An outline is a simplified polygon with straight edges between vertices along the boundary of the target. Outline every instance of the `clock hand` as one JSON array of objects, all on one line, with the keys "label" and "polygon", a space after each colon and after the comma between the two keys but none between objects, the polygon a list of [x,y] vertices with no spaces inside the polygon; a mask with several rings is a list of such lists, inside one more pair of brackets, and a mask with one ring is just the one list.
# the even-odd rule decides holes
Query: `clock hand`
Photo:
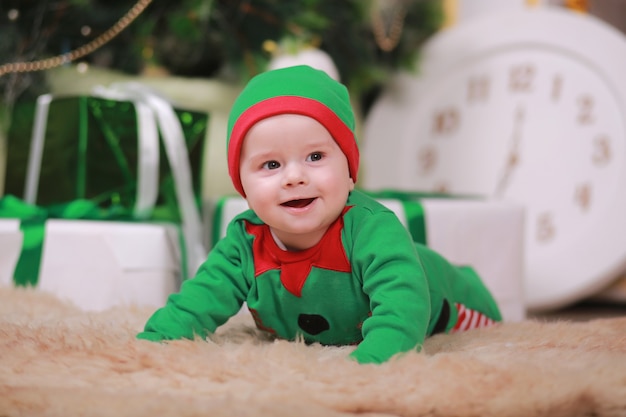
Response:
[{"label": "clock hand", "polygon": [[495,190],[495,196],[502,196],[510,181],[510,178],[513,172],[518,165],[520,160],[519,151],[519,143],[521,139],[521,130],[525,115],[525,110],[520,104],[516,111],[513,123],[512,140],[511,145],[502,175],[499,180]]}]

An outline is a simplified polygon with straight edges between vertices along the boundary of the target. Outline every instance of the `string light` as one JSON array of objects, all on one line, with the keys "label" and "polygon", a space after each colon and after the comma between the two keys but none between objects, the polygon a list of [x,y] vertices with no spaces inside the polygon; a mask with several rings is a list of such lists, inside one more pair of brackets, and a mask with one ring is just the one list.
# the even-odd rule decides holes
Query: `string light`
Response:
[{"label": "string light", "polygon": [[19,17],[19,11],[16,9],[10,9],[7,14],[8,19],[12,21],[14,21],[18,19]]},{"label": "string light", "polygon": [[[145,9],[153,0],[138,0],[136,4],[120,19],[110,28],[105,32],[90,42],[67,53],[53,57],[45,59],[26,62],[17,62],[0,65],[0,77],[6,74],[11,73],[33,72],[51,69],[79,59],[93,52],[109,42],[133,22]],[[16,14],[15,19],[20,15],[15,9]],[[11,20],[11,11],[9,11],[9,17]]]}]

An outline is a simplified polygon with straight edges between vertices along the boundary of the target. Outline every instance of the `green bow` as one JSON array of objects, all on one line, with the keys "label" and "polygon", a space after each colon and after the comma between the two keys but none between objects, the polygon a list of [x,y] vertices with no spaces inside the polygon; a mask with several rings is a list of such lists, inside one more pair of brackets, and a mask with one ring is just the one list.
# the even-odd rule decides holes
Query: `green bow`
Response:
[{"label": "green bow", "polygon": [[133,220],[131,211],[119,205],[114,205],[107,208],[102,208],[92,201],[80,199],[65,203],[42,207],[29,204],[14,196],[8,195],[0,198],[0,218],[6,218],[21,219],[20,229],[23,233],[23,242],[21,254],[14,272],[14,283],[19,286],[36,285],[38,280],[45,232],[45,222],[49,219],[114,220],[121,220],[128,221]]}]

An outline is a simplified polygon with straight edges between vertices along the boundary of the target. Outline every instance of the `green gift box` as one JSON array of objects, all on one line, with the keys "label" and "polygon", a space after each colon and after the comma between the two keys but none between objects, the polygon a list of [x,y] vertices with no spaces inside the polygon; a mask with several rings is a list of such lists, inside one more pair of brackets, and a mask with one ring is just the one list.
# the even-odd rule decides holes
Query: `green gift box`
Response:
[{"label": "green gift box", "polygon": [[[37,194],[31,198],[41,205],[59,204],[77,199],[88,199],[97,201],[99,205],[121,204],[129,208],[134,207],[137,199],[137,188],[140,166],[140,130],[148,127],[139,125],[137,104],[130,100],[117,100],[94,96],[74,96],[70,97],[50,97],[49,108],[45,119],[43,147],[41,154]],[[20,103],[15,110],[14,121],[8,135],[8,166],[6,182],[6,193],[24,197],[32,142],[27,140],[37,127],[36,114],[36,103]],[[199,196],[202,147],[207,128],[208,114],[174,108],[174,110],[182,128],[192,169],[194,194]],[[158,171],[158,198],[155,205],[162,207],[177,207],[171,169],[167,159],[161,156],[156,162]],[[177,210],[170,210],[169,215],[179,221]],[[165,155],[163,143],[159,143],[158,155]]]}]

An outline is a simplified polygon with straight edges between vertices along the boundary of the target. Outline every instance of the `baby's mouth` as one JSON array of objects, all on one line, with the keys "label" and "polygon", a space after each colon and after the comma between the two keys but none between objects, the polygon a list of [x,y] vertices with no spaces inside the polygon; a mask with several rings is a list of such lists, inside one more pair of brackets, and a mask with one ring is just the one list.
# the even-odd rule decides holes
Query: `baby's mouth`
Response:
[{"label": "baby's mouth", "polygon": [[295,208],[302,208],[307,206],[312,203],[315,199],[316,198],[308,198],[306,199],[297,199],[288,201],[281,204],[283,206]]}]

